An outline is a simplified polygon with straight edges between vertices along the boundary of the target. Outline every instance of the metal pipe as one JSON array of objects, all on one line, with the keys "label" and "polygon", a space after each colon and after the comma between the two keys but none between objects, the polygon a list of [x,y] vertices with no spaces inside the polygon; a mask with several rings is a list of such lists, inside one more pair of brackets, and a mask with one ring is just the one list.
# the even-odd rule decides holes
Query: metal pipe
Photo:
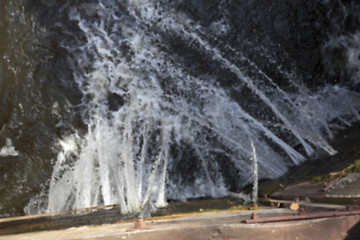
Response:
[{"label": "metal pipe", "polygon": [[308,213],[301,215],[280,216],[266,217],[261,218],[257,216],[256,218],[252,219],[244,219],[243,222],[246,223],[258,223],[277,222],[281,221],[302,220],[310,219],[323,218],[334,217],[343,216],[356,215],[360,214],[360,210],[356,210],[354,211],[328,211],[322,212]]}]

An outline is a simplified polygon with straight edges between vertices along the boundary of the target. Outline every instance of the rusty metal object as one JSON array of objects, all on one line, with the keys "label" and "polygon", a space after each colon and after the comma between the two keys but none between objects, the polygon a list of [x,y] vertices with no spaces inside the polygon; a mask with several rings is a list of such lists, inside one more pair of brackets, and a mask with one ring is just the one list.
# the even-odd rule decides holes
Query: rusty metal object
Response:
[{"label": "rusty metal object", "polygon": [[302,220],[311,219],[322,218],[337,217],[341,216],[358,215],[360,214],[360,210],[356,210],[352,211],[328,211],[322,212],[308,213],[297,215],[280,216],[266,217],[254,219],[246,219],[242,221],[245,223],[259,223],[276,222],[283,221]]},{"label": "rusty metal object", "polygon": [[348,205],[347,207],[346,205],[346,211],[354,211],[355,209],[356,208],[352,205]]},{"label": "rusty metal object", "polygon": [[303,215],[307,214],[306,210],[304,208],[300,208],[299,211],[299,215]]},{"label": "rusty metal object", "polygon": [[135,227],[133,228],[127,229],[127,233],[128,232],[139,230],[147,230],[152,228],[148,227],[143,219],[138,219],[135,223]]}]

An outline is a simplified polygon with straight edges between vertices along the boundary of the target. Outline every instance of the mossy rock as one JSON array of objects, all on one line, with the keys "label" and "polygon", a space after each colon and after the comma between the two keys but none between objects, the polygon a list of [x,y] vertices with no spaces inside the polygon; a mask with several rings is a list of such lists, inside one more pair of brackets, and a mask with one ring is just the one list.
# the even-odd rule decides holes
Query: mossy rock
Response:
[{"label": "mossy rock", "polygon": [[360,159],[358,159],[356,160],[348,166],[342,170],[335,172],[331,172],[325,175],[317,176],[312,177],[311,180],[312,183],[317,183],[328,182],[340,176],[346,176],[351,173],[359,173],[360,171]]}]

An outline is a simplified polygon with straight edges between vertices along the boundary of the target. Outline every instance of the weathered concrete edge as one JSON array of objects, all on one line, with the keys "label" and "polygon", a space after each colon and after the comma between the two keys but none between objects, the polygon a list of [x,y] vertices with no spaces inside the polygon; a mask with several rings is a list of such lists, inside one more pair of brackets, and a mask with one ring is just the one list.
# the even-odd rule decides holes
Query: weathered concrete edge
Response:
[{"label": "weathered concrete edge", "polygon": [[[120,233],[117,235],[111,235],[111,239],[141,240],[166,239],[170,240],[209,239],[265,239],[270,240],[293,239],[303,240],[314,239],[358,239],[360,232],[360,216],[349,216],[345,217],[339,217],[297,221],[291,221],[278,223],[256,224],[251,225],[238,223],[228,224],[196,224],[186,225],[182,224],[170,226],[164,228],[153,226],[153,229],[149,230],[126,233]],[[86,238],[87,239],[102,240],[109,239],[110,236],[102,236],[104,237]],[[72,238],[81,240],[85,238]]]}]

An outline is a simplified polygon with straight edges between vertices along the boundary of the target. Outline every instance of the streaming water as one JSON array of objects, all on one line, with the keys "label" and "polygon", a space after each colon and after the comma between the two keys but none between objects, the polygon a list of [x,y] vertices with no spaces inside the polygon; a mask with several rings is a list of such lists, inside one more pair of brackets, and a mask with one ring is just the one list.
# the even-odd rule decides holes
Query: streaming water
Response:
[{"label": "streaming water", "polygon": [[[18,1],[1,4],[2,55],[1,70],[2,130],[3,146],[0,151],[0,165],[2,174],[15,173],[15,177],[7,181],[9,188],[0,197],[6,200],[0,207],[3,214],[18,214],[21,204],[26,214],[30,214],[113,204],[119,204],[123,213],[140,212],[147,214],[156,208],[166,206],[168,199],[185,200],[189,198],[236,196],[256,202],[258,179],[278,177],[285,173],[289,167],[300,163],[313,154],[336,154],[336,147],[328,143],[336,131],[359,119],[360,102],[359,85],[359,66],[360,42],[358,4],[338,1],[293,2],[275,1],[269,5],[266,1],[153,1],[149,0],[57,1]],[[23,185],[31,177],[36,180],[10,195],[10,186]],[[253,184],[252,197],[241,194],[241,188]],[[12,206],[10,202],[16,195],[24,198],[19,206]],[[27,175],[14,171],[16,164],[23,167]],[[24,39],[22,44],[12,43]]]}]

